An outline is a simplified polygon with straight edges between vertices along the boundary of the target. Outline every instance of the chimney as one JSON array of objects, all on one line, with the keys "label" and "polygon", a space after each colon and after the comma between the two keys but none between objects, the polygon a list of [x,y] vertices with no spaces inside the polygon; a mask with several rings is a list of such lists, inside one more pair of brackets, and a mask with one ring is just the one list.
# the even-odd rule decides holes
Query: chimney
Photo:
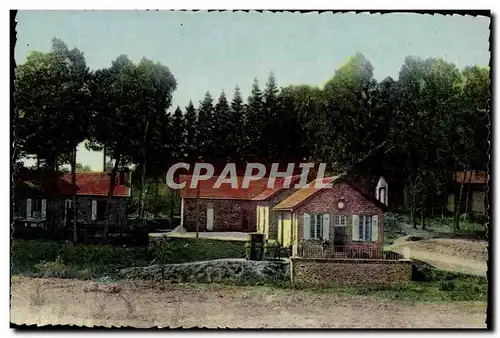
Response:
[{"label": "chimney", "polygon": [[103,172],[107,172],[107,166],[106,168],[107,163],[106,158],[106,148],[104,145],[103,150]]},{"label": "chimney", "polygon": [[388,185],[384,178],[382,177],[381,176],[377,184],[375,194],[376,198],[381,202],[386,205],[388,205]]}]

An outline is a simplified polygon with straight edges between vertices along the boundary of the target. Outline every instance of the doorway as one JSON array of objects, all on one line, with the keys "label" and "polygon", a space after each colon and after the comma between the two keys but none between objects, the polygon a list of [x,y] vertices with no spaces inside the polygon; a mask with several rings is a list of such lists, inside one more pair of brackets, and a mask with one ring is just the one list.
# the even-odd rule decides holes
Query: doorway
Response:
[{"label": "doorway", "polygon": [[213,204],[211,203],[207,203],[207,211],[206,218],[207,218],[206,222],[206,227],[207,231],[213,231],[214,227],[214,215]]},{"label": "doorway", "polygon": [[334,248],[336,252],[343,252],[346,244],[346,233],[345,228],[346,230],[347,217],[344,215],[337,215],[335,216],[334,217]]}]

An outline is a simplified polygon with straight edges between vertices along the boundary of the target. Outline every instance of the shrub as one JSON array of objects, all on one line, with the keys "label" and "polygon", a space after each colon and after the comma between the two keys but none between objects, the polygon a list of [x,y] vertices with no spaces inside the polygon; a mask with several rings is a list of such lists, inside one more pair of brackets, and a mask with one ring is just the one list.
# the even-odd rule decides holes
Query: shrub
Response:
[{"label": "shrub", "polygon": [[39,263],[35,265],[35,269],[39,271],[43,276],[48,277],[65,277],[68,275],[69,269],[64,263],[62,257],[58,255],[55,261],[48,262],[44,261]]}]

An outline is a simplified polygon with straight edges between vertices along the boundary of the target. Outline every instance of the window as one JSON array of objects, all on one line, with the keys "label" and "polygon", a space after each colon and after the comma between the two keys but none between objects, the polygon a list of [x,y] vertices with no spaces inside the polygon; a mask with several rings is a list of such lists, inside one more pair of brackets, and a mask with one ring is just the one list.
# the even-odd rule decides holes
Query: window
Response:
[{"label": "window", "polygon": [[32,199],[31,206],[31,217],[34,218],[41,218],[42,204],[42,200],[40,199]]},{"label": "window", "polygon": [[338,227],[341,226],[343,227],[346,226],[346,216],[344,215],[336,215],[338,216],[334,216],[334,226]]},{"label": "window", "polygon": [[362,241],[371,241],[372,235],[372,216],[360,216],[359,219],[359,240]]},{"label": "window", "polygon": [[319,214],[312,214],[310,218],[310,238],[312,239],[319,240],[323,238],[323,215]]},{"label": "window", "polygon": [[98,201],[97,202],[97,220],[102,221],[106,220],[105,219],[106,209],[106,201],[104,200],[100,200]]}]

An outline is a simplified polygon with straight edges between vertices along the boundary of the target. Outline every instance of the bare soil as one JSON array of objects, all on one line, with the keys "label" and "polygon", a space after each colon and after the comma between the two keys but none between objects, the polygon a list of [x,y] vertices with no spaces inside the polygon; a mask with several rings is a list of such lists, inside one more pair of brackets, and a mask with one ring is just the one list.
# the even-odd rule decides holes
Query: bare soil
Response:
[{"label": "bare soil", "polygon": [[411,258],[423,261],[440,269],[480,276],[486,276],[487,264],[487,241],[456,239],[430,238],[426,238],[412,242],[410,235],[398,239],[390,246],[385,248],[403,254],[405,246],[410,248],[410,254]]},{"label": "bare soil", "polygon": [[92,282],[66,279],[38,279],[14,276],[12,280],[11,321],[16,324],[66,324],[82,326],[126,326],[142,328],[160,327],[263,328],[484,328],[486,306],[485,302],[418,303],[389,300],[373,296],[347,296],[329,292],[321,293],[308,290],[291,290],[262,287],[240,287],[217,284],[155,284],[148,282],[122,282],[110,285],[96,284]]}]

